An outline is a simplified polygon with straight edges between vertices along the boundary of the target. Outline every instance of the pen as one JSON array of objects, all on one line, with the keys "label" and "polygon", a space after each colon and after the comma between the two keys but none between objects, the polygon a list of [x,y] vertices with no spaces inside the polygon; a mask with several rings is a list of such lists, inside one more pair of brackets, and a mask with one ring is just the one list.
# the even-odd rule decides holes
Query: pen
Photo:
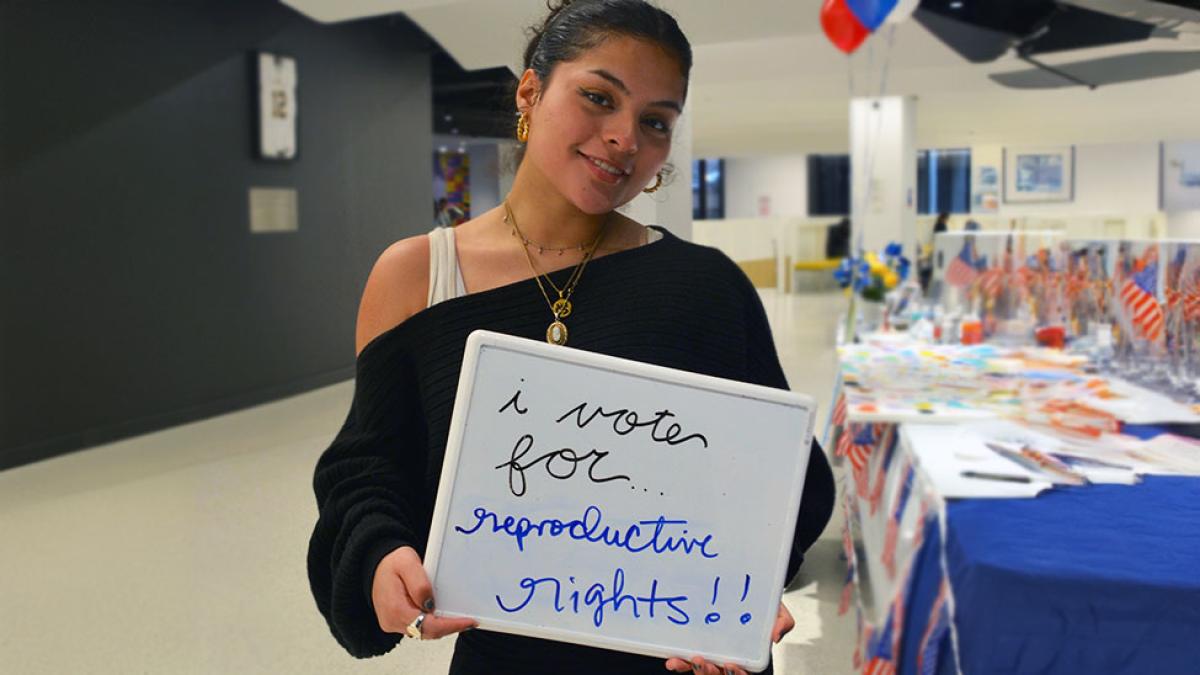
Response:
[{"label": "pen", "polygon": [[990,473],[971,471],[963,471],[960,475],[964,477],[1018,483],[1030,483],[1031,479],[1027,476]]}]

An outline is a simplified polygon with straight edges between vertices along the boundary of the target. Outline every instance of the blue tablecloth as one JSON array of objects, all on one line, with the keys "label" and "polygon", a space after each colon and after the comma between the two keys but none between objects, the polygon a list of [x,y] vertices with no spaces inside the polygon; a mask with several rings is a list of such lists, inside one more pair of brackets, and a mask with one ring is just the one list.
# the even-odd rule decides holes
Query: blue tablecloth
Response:
[{"label": "blue tablecloth", "polygon": [[[947,566],[955,600],[959,653],[963,672],[972,675],[999,673],[1125,673],[1143,675],[1200,673],[1200,478],[1149,476],[1139,485],[1100,485],[1052,490],[1034,499],[951,501],[947,507]],[[939,528],[930,526],[913,570],[898,671],[915,674],[918,646],[942,577]],[[935,672],[955,673],[951,650],[945,642]],[[1140,436],[1153,435],[1149,430],[1136,430]]]}]

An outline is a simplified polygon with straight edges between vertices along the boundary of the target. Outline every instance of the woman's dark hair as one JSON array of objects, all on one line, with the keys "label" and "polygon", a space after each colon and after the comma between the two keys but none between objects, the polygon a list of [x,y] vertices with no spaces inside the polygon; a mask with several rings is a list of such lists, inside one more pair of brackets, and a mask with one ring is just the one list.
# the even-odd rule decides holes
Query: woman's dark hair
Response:
[{"label": "woman's dark hair", "polygon": [[657,45],[676,59],[685,80],[689,77],[692,64],[692,53],[690,44],[673,17],[663,10],[643,0],[560,0],[557,4],[547,0],[547,6],[550,12],[540,27],[529,28],[531,38],[524,52],[523,64],[525,69],[532,69],[546,86],[555,67],[560,63],[574,60],[584,52],[597,46],[612,37],[628,37],[643,40]]}]

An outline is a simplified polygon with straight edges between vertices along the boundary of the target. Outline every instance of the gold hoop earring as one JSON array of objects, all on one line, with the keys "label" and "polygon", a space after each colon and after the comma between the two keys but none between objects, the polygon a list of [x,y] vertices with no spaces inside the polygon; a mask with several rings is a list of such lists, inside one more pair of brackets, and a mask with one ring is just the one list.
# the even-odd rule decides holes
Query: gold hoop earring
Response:
[{"label": "gold hoop earring", "polygon": [[522,112],[519,117],[516,130],[516,137],[519,142],[524,143],[528,142],[529,130],[529,122],[526,113]]},{"label": "gold hoop earring", "polygon": [[663,174],[661,171],[656,174],[656,181],[653,187],[643,189],[643,192],[647,194],[651,194],[655,192],[662,187],[663,179]]}]

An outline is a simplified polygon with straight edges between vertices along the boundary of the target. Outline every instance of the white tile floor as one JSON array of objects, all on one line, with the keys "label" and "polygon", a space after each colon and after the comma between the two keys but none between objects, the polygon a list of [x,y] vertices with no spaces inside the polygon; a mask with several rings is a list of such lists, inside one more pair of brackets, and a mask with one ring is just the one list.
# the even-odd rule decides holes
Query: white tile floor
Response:
[{"label": "white tile floor", "polygon": [[[452,647],[450,640],[404,645],[381,659],[352,660],[332,639],[308,592],[304,553],[316,510],[310,486],[314,463],[343,422],[353,388],[348,382],[248,410],[0,472],[0,674],[261,673],[445,673]],[[840,525],[836,520],[810,552],[798,588],[784,597],[797,620],[797,628],[776,651],[778,672],[793,675],[849,673],[854,629],[852,618],[836,616],[844,567],[838,560]],[[839,295],[787,295],[763,292],[781,358],[793,389],[813,395],[827,412],[834,369],[833,323],[844,302]]]}]

